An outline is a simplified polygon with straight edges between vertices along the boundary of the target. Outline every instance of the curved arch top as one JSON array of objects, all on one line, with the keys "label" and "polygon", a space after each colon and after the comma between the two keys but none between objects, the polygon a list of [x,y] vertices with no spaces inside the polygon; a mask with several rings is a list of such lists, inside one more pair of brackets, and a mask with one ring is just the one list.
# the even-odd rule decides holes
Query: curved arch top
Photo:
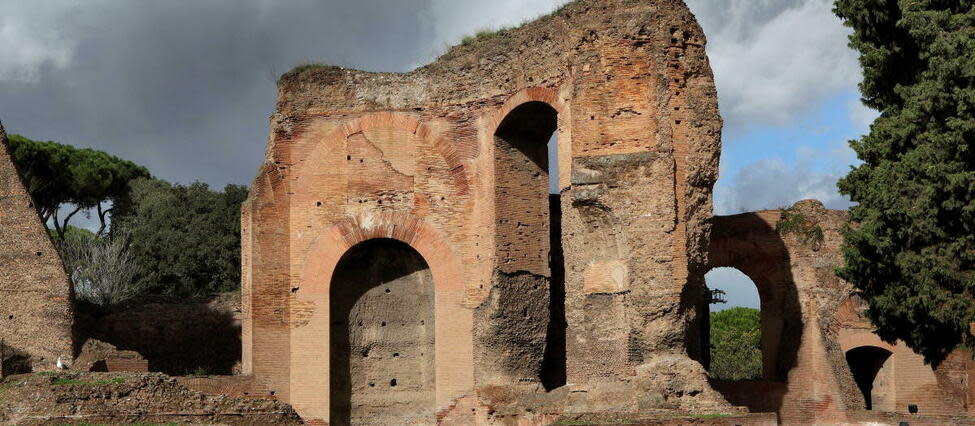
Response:
[{"label": "curved arch top", "polygon": [[[329,342],[322,332],[329,329],[330,288],[335,270],[343,256],[353,247],[363,242],[378,239],[390,239],[400,241],[415,250],[429,266],[434,281],[435,349],[436,402],[438,409],[443,409],[473,386],[473,354],[472,339],[473,317],[470,309],[463,306],[465,294],[462,263],[450,244],[435,228],[419,218],[408,213],[383,213],[345,218],[321,233],[305,256],[299,280],[301,287],[295,291],[291,303],[293,319],[290,340],[292,352],[315,355],[293,361],[291,369],[291,389],[325,389],[324,395],[329,395]],[[329,418],[327,405],[318,400],[319,392],[303,392],[292,396],[292,403],[317,418]]]},{"label": "curved arch top", "polygon": [[301,275],[303,281],[313,286],[307,290],[315,292],[327,292],[334,269],[343,255],[355,245],[373,239],[387,238],[405,243],[418,252],[430,266],[437,291],[464,291],[462,265],[450,243],[432,227],[419,218],[408,213],[383,213],[381,214],[347,218],[330,227],[322,234],[307,255]]},{"label": "curved arch top", "polygon": [[523,89],[512,95],[493,113],[489,127],[496,130],[502,122],[513,110],[522,105],[531,102],[539,102],[547,104],[551,107],[561,116],[567,112],[567,106],[558,96],[558,92],[555,88],[541,87],[532,87]]}]

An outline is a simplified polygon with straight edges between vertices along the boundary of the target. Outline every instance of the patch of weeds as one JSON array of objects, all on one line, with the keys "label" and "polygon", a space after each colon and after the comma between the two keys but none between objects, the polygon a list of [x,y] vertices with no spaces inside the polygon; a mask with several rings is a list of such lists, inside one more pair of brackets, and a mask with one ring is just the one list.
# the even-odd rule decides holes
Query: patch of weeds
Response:
[{"label": "patch of weeds", "polygon": [[11,381],[6,381],[4,382],[0,382],[0,400],[1,402],[4,398],[6,392],[15,387],[19,384]]},{"label": "patch of weeds", "polygon": [[811,247],[814,250],[819,250],[824,239],[824,233],[821,227],[807,218],[801,213],[790,207],[782,210],[780,221],[776,225],[776,231],[780,234],[794,234],[799,238],[802,245]]},{"label": "patch of weeds", "polygon": [[207,368],[202,366],[197,366],[193,371],[188,371],[187,375],[194,377],[205,377],[211,375],[211,371]]},{"label": "patch of weeds", "polygon": [[47,371],[42,371],[40,372],[34,373],[40,376],[54,376],[58,374],[57,372]]},{"label": "patch of weeds", "polygon": [[484,30],[472,35],[465,36],[462,40],[461,45],[465,46],[469,46],[475,43],[484,42],[498,38],[503,36],[513,29],[513,27],[505,27],[495,30]]},{"label": "patch of weeds", "polygon": [[121,377],[117,377],[109,380],[87,381],[77,379],[65,378],[57,378],[51,381],[51,385],[103,385],[120,384],[124,383],[124,379]]},{"label": "patch of weeds", "polygon": [[319,63],[307,62],[309,63],[303,63],[296,66],[281,76],[280,79],[284,80],[300,74],[306,71],[311,70],[333,70],[340,69],[340,67],[336,66]]},{"label": "patch of weeds", "polygon": [[565,15],[568,11],[570,7],[571,2],[567,2],[569,3],[564,4],[553,11],[550,15],[555,16],[560,16]]},{"label": "patch of weeds", "polygon": [[731,417],[734,415],[727,413],[709,413],[705,414],[690,414],[689,417],[700,419],[714,419]]}]

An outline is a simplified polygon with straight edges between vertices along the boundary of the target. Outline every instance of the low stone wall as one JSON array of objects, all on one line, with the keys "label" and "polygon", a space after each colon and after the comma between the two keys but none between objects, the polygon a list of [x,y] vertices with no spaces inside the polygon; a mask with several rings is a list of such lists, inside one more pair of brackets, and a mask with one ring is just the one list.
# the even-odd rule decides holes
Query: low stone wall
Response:
[{"label": "low stone wall", "polygon": [[714,389],[720,393],[733,405],[747,408],[751,413],[776,413],[781,406],[783,398],[787,390],[787,384],[783,382],[755,380],[751,381],[727,381],[715,380],[710,383]]},{"label": "low stone wall", "polygon": [[265,388],[257,383],[252,376],[218,376],[196,377],[188,376],[190,377],[176,377],[176,380],[183,386],[194,391],[214,395],[223,395],[238,398],[273,398],[274,396]]},{"label": "low stone wall", "polygon": [[148,304],[130,307],[123,311],[91,315],[80,321],[82,331],[86,338],[93,338],[110,344],[123,351],[134,351],[147,360],[149,371],[160,372],[176,376],[195,374],[212,374],[229,375],[235,373],[241,358],[241,336],[239,310],[236,305],[220,302],[189,304]]}]

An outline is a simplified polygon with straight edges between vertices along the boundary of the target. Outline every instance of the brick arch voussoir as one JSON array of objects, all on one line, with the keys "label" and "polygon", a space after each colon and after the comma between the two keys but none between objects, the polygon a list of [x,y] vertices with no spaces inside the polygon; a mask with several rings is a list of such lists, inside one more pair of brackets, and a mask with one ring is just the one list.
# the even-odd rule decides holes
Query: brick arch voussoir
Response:
[{"label": "brick arch voussoir", "polygon": [[409,213],[397,212],[386,212],[377,214],[346,218],[334,224],[324,232],[308,254],[302,276],[302,280],[310,291],[322,294],[328,294],[331,284],[331,278],[339,262],[346,252],[357,244],[374,239],[393,239],[408,245],[418,252],[430,268],[433,276],[436,291],[461,291],[463,287],[462,264],[455,251],[443,235],[422,219]]},{"label": "brick arch voussoir", "polygon": [[881,349],[890,352],[892,355],[896,349],[895,345],[885,342],[878,336],[871,332],[866,332],[849,335],[842,335],[838,338],[838,342],[841,351],[845,354],[854,349],[870,347]]},{"label": "brick arch voussoir", "polygon": [[555,88],[541,87],[532,87],[523,89],[508,98],[502,106],[493,114],[491,122],[491,129],[497,129],[505,118],[516,108],[524,104],[531,102],[541,102],[546,104],[555,109],[559,115],[563,115],[566,110],[566,105],[559,99],[557,90]]}]

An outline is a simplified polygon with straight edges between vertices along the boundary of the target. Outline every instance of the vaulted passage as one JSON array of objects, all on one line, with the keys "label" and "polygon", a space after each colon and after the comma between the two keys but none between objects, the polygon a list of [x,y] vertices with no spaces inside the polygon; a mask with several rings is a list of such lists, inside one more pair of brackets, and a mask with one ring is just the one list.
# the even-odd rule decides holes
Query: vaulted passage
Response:
[{"label": "vaulted passage", "polygon": [[892,353],[888,350],[872,346],[863,346],[846,351],[846,359],[858,387],[863,394],[866,410],[893,411],[893,368],[886,364]]},{"label": "vaulted passage", "polygon": [[330,293],[331,333],[330,362],[331,424],[425,424],[434,422],[435,400],[434,348],[434,284],[430,268],[420,254],[404,243],[389,239],[377,239],[360,243],[349,250],[339,262],[333,275]]},{"label": "vaulted passage", "polygon": [[500,124],[495,133],[495,207],[497,231],[496,242],[497,267],[489,321],[497,326],[486,335],[489,354],[484,355],[491,368],[487,380],[494,382],[521,382],[540,381],[546,389],[553,389],[565,383],[565,307],[564,259],[561,240],[561,205],[557,183],[557,111],[544,102],[528,102],[513,109]]}]

